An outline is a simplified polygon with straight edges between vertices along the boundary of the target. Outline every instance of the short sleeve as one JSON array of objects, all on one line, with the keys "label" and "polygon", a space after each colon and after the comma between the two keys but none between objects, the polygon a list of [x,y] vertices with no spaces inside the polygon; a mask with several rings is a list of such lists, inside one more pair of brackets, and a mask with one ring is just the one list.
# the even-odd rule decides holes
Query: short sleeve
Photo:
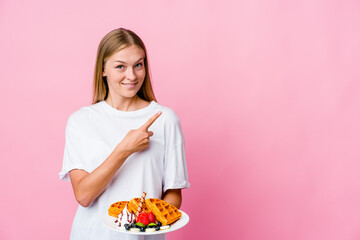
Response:
[{"label": "short sleeve", "polygon": [[165,144],[164,167],[163,192],[165,192],[169,189],[178,189],[189,188],[190,184],[188,180],[188,174],[186,161],[185,148],[185,143],[181,126],[178,118],[173,111],[165,123]]},{"label": "short sleeve", "polygon": [[70,181],[69,171],[76,169],[81,169],[89,172],[88,167],[84,158],[84,154],[82,154],[82,144],[80,131],[79,126],[76,122],[73,115],[71,115],[68,120],[65,132],[65,146],[63,160],[63,164],[61,172],[59,174],[60,179],[63,180]]}]

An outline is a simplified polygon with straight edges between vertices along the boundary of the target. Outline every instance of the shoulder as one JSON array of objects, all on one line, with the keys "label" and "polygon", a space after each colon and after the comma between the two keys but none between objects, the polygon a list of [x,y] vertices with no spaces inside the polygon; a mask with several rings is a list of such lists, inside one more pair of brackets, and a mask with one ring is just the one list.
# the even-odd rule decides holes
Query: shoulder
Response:
[{"label": "shoulder", "polygon": [[162,117],[165,122],[165,123],[180,124],[180,122],[179,118],[175,112],[175,111],[168,107],[162,105],[158,103],[154,103],[157,111],[161,111],[162,113],[161,117]]},{"label": "shoulder", "polygon": [[162,105],[158,104],[156,111],[161,111],[162,113],[158,120],[155,121],[160,123],[158,124],[161,125],[163,129],[165,138],[167,139],[168,144],[172,144],[176,145],[180,143],[184,142],[184,138],[180,121],[178,116],[173,109],[170,108]]},{"label": "shoulder", "polygon": [[103,104],[101,102],[87,106],[82,107],[76,111],[70,114],[70,115],[68,118],[68,125],[77,124],[81,124],[86,122],[102,112],[101,104]]}]

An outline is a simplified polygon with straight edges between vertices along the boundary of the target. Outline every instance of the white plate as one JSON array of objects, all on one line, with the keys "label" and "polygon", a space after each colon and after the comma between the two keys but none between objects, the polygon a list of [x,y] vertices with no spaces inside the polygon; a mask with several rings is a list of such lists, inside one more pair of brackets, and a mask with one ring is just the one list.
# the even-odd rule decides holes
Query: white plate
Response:
[{"label": "white plate", "polygon": [[103,225],[112,230],[120,232],[129,234],[142,235],[152,235],[163,234],[171,232],[179,229],[185,226],[189,221],[189,216],[184,212],[180,210],[179,210],[182,214],[181,218],[177,221],[175,223],[171,224],[169,229],[165,230],[161,230],[153,232],[135,232],[129,231],[119,228],[117,224],[115,222],[116,218],[108,215],[107,214],[103,216],[102,221]]}]

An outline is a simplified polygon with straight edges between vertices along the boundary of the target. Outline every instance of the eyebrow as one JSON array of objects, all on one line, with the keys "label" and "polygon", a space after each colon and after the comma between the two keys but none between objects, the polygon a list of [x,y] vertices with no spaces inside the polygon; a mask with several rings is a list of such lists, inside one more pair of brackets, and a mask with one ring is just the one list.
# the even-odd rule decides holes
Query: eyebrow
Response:
[{"label": "eyebrow", "polygon": [[[115,61],[114,62],[126,63],[126,62],[119,60],[117,60]],[[144,57],[143,57],[139,59],[135,62],[139,62],[139,61],[144,59]]]}]

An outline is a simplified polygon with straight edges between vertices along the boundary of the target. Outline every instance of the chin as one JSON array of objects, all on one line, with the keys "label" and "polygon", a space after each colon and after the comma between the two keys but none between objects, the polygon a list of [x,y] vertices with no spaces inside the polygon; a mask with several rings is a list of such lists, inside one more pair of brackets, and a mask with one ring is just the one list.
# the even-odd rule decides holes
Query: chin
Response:
[{"label": "chin", "polygon": [[136,97],[139,90],[134,90],[130,91],[129,90],[125,91],[118,91],[117,94],[118,95],[124,98],[132,98]]},{"label": "chin", "polygon": [[124,94],[123,97],[126,98],[133,98],[137,97],[137,92],[134,94]]}]

